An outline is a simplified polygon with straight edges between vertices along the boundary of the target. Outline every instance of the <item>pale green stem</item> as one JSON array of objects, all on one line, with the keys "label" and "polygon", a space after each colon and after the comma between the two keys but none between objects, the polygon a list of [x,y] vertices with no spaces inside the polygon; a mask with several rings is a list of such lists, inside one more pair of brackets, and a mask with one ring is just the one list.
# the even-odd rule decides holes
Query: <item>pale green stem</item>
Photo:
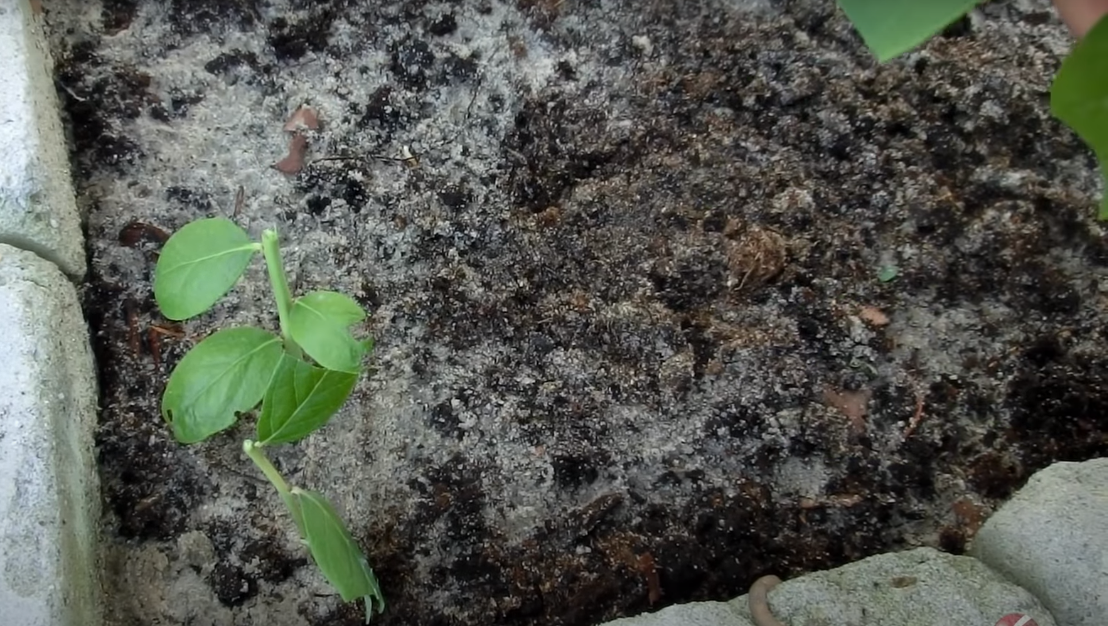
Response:
[{"label": "pale green stem", "polygon": [[265,259],[273,294],[276,301],[280,326],[286,349],[292,356],[299,357],[301,353],[301,349],[291,337],[289,331],[289,317],[292,306],[292,297],[280,252],[278,234],[274,229],[267,229],[262,234],[263,255]]},{"label": "pale green stem", "polygon": [[266,456],[261,446],[248,439],[243,442],[243,449],[245,453],[255,464],[266,477],[273,485],[282,497],[287,498],[291,493],[290,487],[275,467]]}]

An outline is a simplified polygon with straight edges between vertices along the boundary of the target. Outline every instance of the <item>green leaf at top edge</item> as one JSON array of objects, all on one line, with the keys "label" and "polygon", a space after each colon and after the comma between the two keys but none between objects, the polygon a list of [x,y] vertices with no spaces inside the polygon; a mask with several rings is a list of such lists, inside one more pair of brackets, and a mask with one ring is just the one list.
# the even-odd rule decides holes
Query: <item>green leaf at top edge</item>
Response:
[{"label": "green leaf at top edge", "polygon": [[884,62],[907,52],[920,45],[966,14],[984,0],[838,0],[839,5],[879,61]]},{"label": "green leaf at top edge", "polygon": [[1051,92],[1051,112],[1072,129],[1092,150],[1100,162],[1100,170],[1105,183],[1105,194],[1101,201],[1098,214],[1099,219],[1108,219],[1108,16],[1103,16],[1074,47],[1062,64],[1053,82]]},{"label": "green leaf at top edge", "polygon": [[323,426],[342,406],[354,388],[358,375],[353,373],[333,371],[313,366],[305,361],[284,353],[263,400],[262,409],[257,425],[257,436],[259,445],[273,445],[298,441]]},{"label": "green leaf at top edge", "polygon": [[370,622],[376,601],[381,612],[385,609],[385,600],[367,559],[339,516],[330,503],[320,493],[292,488],[291,497],[299,511],[303,525],[304,539],[319,569],[340,594],[344,601],[349,602],[362,597],[366,606],[366,624]]},{"label": "green leaf at top edge", "polygon": [[356,340],[349,331],[349,326],[365,319],[365,313],[357,303],[347,296],[335,292],[317,291],[295,299],[289,315],[289,335],[314,360],[326,369],[337,371],[356,373],[360,371],[361,362],[366,352],[364,344]]},{"label": "green leaf at top edge", "polygon": [[234,286],[260,245],[252,241],[245,231],[227,218],[209,218],[191,222],[176,232],[163,246],[155,269],[154,290],[156,302],[164,315],[171,320],[183,320],[205,312]]},{"label": "green leaf at top edge", "polygon": [[235,424],[237,413],[250,410],[260,402],[284,351],[279,338],[261,329],[244,327],[221,330],[204,339],[183,357],[171,374],[162,398],[162,416],[169,422],[178,441],[186,444],[199,442]]}]

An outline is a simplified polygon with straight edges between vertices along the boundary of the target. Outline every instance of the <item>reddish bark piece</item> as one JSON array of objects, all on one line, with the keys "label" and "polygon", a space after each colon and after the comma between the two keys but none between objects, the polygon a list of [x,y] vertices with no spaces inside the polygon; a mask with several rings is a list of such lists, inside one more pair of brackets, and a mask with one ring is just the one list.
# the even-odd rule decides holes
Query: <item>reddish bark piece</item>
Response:
[{"label": "reddish bark piece", "polygon": [[298,132],[304,130],[319,130],[319,125],[318,116],[312,108],[301,105],[290,116],[284,125],[283,130],[287,132]]},{"label": "reddish bark piece", "polygon": [[293,136],[289,146],[288,155],[274,165],[273,167],[279,171],[287,175],[295,175],[303,168],[307,146],[307,138],[303,135],[298,133]]},{"label": "reddish bark piece", "polygon": [[1038,626],[1036,622],[1029,616],[1019,613],[1013,613],[1004,616],[997,622],[995,626]]}]

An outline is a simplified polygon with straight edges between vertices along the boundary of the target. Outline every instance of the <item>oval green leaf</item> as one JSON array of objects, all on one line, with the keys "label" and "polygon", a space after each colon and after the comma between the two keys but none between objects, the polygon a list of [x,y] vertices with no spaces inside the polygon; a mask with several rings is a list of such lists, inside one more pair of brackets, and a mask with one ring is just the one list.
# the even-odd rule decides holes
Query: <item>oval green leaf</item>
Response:
[{"label": "oval green leaf", "polygon": [[[1051,89],[1051,109],[1054,115],[1070,127],[1093,151],[1100,162],[1100,168],[1105,180],[1105,189],[1108,189],[1108,16],[1105,16],[1078,42],[1063,63],[1056,76]],[[1108,191],[1101,199],[1099,219],[1108,219]]]},{"label": "oval green leaf", "polygon": [[262,411],[257,426],[257,437],[260,445],[272,445],[295,442],[324,426],[343,404],[352,391],[357,380],[357,374],[323,369],[285,353],[263,400]]},{"label": "oval green leaf", "polygon": [[289,315],[289,332],[292,338],[309,356],[326,369],[352,373],[359,373],[361,363],[366,351],[365,345],[354,338],[349,330],[350,326],[365,319],[366,314],[354,300],[342,294],[318,290],[295,300]]},{"label": "oval green leaf", "polygon": [[881,62],[889,60],[918,46],[967,13],[983,0],[839,0],[838,3],[868,46]]},{"label": "oval green leaf", "polygon": [[328,501],[319,493],[293,488],[290,499],[294,504],[294,516],[298,516],[303,525],[303,537],[317,566],[346,602],[364,598],[367,625],[372,617],[375,599],[381,612],[385,607],[385,601],[375,576],[367,560],[340,517]]},{"label": "oval green leaf", "polygon": [[280,339],[269,332],[256,328],[244,327],[219,331],[206,338],[185,355],[173,370],[162,398],[162,415],[172,426],[175,437],[182,443],[197,443],[233,425],[236,419],[236,413],[250,410],[260,402],[280,361],[283,351]]},{"label": "oval green leaf", "polygon": [[166,243],[161,252],[155,269],[154,284],[155,299],[163,314],[169,319],[182,320],[198,315],[208,309],[233,287],[260,246],[251,240],[245,231],[227,218],[211,218],[191,222],[175,233]]}]

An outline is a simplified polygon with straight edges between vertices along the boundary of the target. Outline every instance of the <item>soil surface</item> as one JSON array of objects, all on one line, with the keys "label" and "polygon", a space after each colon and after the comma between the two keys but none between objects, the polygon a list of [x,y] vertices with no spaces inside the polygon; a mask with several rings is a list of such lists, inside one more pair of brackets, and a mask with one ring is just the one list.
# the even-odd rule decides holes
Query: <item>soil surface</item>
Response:
[{"label": "soil surface", "polygon": [[[292,482],[322,491],[343,511],[381,581],[389,608],[375,621],[387,625],[587,625],[684,601],[735,597],[764,573],[788,577],[919,544],[960,552],[985,517],[1035,471],[1053,462],[1108,455],[1108,339],[1104,327],[1108,248],[1094,212],[1100,188],[1092,155],[1048,113],[1049,83],[1070,42],[1045,1],[992,3],[916,52],[879,67],[831,1],[501,0],[61,0],[44,3],[71,140],[76,184],[87,218],[92,274],[84,290],[101,370],[103,401],[98,439],[105,513],[105,581],[116,625],[355,625],[362,607],[343,604],[310,563],[279,500],[240,451],[253,419],[201,445],[178,446],[159,417],[159,399],[170,369],[196,340],[229,324],[277,325],[260,261],[214,311],[176,326],[161,317],[152,299],[151,271],[165,235],[200,216],[230,216],[253,234],[278,227],[296,291],[329,288],[350,293],[374,313],[363,331],[377,339],[371,372],[327,429],[275,455]],[[295,174],[273,169],[290,147],[283,123],[300,104],[317,110],[322,128],[309,132],[306,164]]]}]

